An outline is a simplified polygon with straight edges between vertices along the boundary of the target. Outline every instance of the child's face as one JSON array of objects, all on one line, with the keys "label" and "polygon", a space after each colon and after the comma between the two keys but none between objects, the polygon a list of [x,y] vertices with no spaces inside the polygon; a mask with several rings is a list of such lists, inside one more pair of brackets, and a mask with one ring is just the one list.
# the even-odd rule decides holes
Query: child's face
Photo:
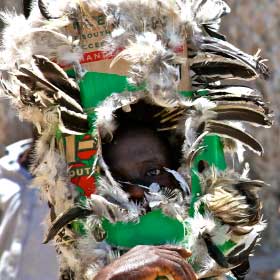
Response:
[{"label": "child's face", "polygon": [[145,189],[141,188],[137,184],[148,186],[153,183],[157,183],[161,186],[167,187],[171,189],[178,188],[178,185],[176,181],[168,172],[164,171],[164,167],[171,168],[172,170],[172,164],[170,158],[170,151],[166,143],[152,130],[148,128],[135,128],[115,135],[113,143],[108,148],[106,152],[107,156],[105,159],[108,163],[113,176],[120,181],[133,183],[131,184],[122,184],[125,190],[130,193],[132,199],[136,200],[143,198]]}]

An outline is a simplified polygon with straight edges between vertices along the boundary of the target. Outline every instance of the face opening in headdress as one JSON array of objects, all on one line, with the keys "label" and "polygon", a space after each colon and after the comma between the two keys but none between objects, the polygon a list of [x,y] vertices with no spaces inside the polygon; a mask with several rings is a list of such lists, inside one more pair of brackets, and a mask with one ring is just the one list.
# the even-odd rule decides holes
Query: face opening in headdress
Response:
[{"label": "face opening in headdress", "polygon": [[178,128],[183,119],[183,109],[178,107],[166,108],[150,103],[141,98],[137,103],[131,104],[129,112],[124,111],[121,107],[114,112],[114,120],[116,124],[116,128],[111,137],[102,139],[102,155],[105,162],[108,166],[113,178],[121,185],[123,190],[128,193],[131,199],[135,201],[142,201],[147,193],[163,190],[171,192],[175,190],[180,190],[184,195],[189,191],[186,187],[182,187],[182,182],[177,178],[181,177],[177,171],[181,164],[182,159],[183,134]]}]

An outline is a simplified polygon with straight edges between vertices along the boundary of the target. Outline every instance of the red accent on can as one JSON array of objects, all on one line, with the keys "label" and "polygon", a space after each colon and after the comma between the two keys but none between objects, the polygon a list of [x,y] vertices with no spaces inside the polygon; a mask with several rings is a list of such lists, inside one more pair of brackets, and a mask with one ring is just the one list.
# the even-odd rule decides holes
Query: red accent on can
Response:
[{"label": "red accent on can", "polygon": [[91,157],[95,155],[97,151],[95,150],[90,150],[86,151],[81,151],[77,153],[77,156],[80,158],[78,159],[87,160],[91,158]]},{"label": "red accent on can", "polygon": [[84,190],[85,194],[86,197],[90,197],[90,195],[96,192],[95,178],[92,176],[83,176],[79,177],[76,177],[71,179],[71,182],[76,185],[80,187]]}]

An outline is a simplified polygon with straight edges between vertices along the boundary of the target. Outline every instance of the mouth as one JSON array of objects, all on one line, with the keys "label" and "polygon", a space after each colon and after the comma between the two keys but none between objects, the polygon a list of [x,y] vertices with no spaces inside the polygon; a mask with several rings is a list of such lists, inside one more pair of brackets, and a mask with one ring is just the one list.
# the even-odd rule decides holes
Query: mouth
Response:
[{"label": "mouth", "polygon": [[118,181],[124,191],[129,194],[131,200],[136,203],[138,203],[144,209],[146,214],[156,208],[160,208],[161,204],[168,204],[172,200],[176,200],[178,196],[187,202],[191,194],[191,191],[189,186],[185,179],[176,171],[164,167],[165,172],[171,174],[174,180],[175,184],[167,186],[166,185],[162,185],[157,182],[152,182],[151,184],[147,185],[136,182],[123,181],[119,180]]},{"label": "mouth", "polygon": [[162,184],[156,181],[149,184],[147,184],[137,181],[132,182],[130,181],[117,180],[117,182],[121,185],[123,190],[128,193],[129,193],[131,199],[134,200],[139,200],[144,199],[145,195],[155,195],[159,193],[164,190],[169,190],[169,192],[176,191],[174,190],[178,190],[181,192],[184,197],[189,196],[191,193],[190,187],[186,181],[180,173],[174,170],[164,167],[163,170],[167,173],[171,175],[174,183],[169,183],[168,185]]}]

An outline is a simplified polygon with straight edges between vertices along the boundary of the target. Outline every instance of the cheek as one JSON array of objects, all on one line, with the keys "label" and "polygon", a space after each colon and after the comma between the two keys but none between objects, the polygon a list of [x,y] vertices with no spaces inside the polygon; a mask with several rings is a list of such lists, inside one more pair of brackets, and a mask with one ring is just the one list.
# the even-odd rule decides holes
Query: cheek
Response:
[{"label": "cheek", "polygon": [[174,177],[169,174],[161,174],[163,175],[150,177],[147,180],[147,182],[148,184],[157,183],[161,186],[171,188],[169,189],[174,189],[179,188],[179,184],[177,182],[174,178]]},{"label": "cheek", "polygon": [[125,188],[125,191],[130,194],[130,198],[133,200],[140,200],[144,198],[144,189],[141,188],[136,186],[129,186]]},{"label": "cheek", "polygon": [[110,166],[109,167],[112,174],[115,179],[118,179],[122,181],[134,181],[140,177],[140,176],[139,172],[136,166],[132,163],[129,166],[126,161],[122,163],[120,165],[120,163]]}]

